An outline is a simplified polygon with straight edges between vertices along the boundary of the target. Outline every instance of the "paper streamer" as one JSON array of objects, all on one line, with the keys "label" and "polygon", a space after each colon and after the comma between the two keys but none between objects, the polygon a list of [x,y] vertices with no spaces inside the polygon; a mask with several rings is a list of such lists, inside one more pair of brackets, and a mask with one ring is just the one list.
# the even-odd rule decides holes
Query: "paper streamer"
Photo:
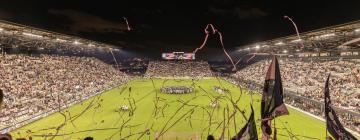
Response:
[{"label": "paper streamer", "polygon": [[129,23],[126,17],[123,17],[123,18],[125,21],[127,25],[127,30],[130,31],[132,30],[130,27]]},{"label": "paper streamer", "polygon": [[251,60],[256,57],[256,54],[252,54],[254,55],[250,57],[246,62],[247,63]]},{"label": "paper streamer", "polygon": [[[290,17],[285,15],[284,18],[287,19],[292,22],[293,25],[297,34],[299,40],[301,40],[300,34],[299,33],[298,28],[296,24]],[[303,42],[300,42],[301,46],[301,49],[305,47],[304,46]]]},{"label": "paper streamer", "polygon": [[114,60],[117,66],[118,69],[119,67],[119,65],[111,49],[110,48],[110,53],[111,53]]},{"label": "paper streamer", "polygon": [[210,33],[209,28],[211,28],[212,34],[218,34],[219,36],[220,43],[225,54],[228,58],[232,64],[233,66],[233,70],[236,70],[236,66],[234,62],[233,61],[233,60],[226,50],[224,46],[223,40],[223,36],[222,36],[221,32],[220,32],[211,24],[207,24],[206,28],[204,29],[204,33],[206,34],[205,38],[201,46],[197,48],[193,51],[194,55],[198,50],[200,50],[205,47],[206,43],[207,43],[208,37]]}]

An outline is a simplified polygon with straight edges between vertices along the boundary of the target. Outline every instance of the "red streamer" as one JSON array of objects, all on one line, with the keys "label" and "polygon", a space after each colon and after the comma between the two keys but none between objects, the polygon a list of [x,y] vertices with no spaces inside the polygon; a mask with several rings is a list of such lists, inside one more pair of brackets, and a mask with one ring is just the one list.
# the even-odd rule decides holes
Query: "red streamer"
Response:
[{"label": "red streamer", "polygon": [[202,44],[199,48],[197,48],[193,51],[194,55],[198,50],[200,50],[206,45],[210,31],[209,32],[209,27],[210,27],[213,34],[217,34],[216,33],[219,35],[219,39],[223,50],[225,54],[228,58],[232,64],[233,65],[233,69],[236,70],[236,66],[233,61],[233,60],[229,54],[227,52],[224,46],[223,39],[221,32],[220,32],[211,24],[207,24],[206,29],[205,27],[204,31],[206,35],[204,40]]}]

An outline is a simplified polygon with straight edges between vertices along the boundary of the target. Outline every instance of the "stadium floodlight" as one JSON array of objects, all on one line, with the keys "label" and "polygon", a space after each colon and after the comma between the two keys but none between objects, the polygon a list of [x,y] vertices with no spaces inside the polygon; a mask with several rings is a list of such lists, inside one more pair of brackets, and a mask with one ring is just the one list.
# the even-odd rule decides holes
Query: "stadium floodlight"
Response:
[{"label": "stadium floodlight", "polygon": [[321,37],[326,37],[335,36],[335,33],[331,33],[327,34],[321,35]]},{"label": "stadium floodlight", "polygon": [[74,41],[74,44],[77,45],[82,44],[82,43],[78,41]]},{"label": "stadium floodlight", "polygon": [[290,41],[293,43],[295,42],[299,42],[303,40],[301,39],[297,39],[295,40]]},{"label": "stadium floodlight", "polygon": [[56,41],[62,42],[66,42],[66,40],[58,38],[56,38]]},{"label": "stadium floodlight", "polygon": [[314,37],[317,39],[321,38],[325,38],[333,36],[335,36],[335,33],[328,33],[330,34],[326,34]]},{"label": "stadium floodlight", "polygon": [[43,36],[30,33],[27,33],[25,32],[21,34],[32,37],[43,38]]},{"label": "stadium floodlight", "polygon": [[287,50],[283,50],[283,53],[287,53],[288,51]]},{"label": "stadium floodlight", "polygon": [[280,41],[280,42],[274,44],[277,45],[283,45],[284,43]]}]

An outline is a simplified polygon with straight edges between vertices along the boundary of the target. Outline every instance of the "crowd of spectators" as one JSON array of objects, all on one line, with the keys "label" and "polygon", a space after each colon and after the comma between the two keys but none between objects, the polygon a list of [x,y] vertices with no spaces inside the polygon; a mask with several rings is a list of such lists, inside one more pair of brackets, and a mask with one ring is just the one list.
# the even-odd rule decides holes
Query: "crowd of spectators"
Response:
[{"label": "crowd of spectators", "polygon": [[2,54],[0,57],[0,87],[4,92],[4,102],[0,112],[0,128],[19,125],[19,123],[39,115],[68,105],[77,101],[80,101],[91,96],[114,87],[128,81],[130,77],[129,77],[124,73],[116,69],[111,65],[105,63],[95,58],[89,57],[81,57],[61,56],[45,55],[33,56],[17,54],[18,55],[12,55]]},{"label": "crowd of spectators", "polygon": [[[289,104],[295,107],[305,111],[319,117],[325,118],[325,114],[324,107],[323,105],[319,105],[322,103],[314,100],[310,100],[288,96],[289,95],[285,95],[284,97],[284,101]],[[358,133],[360,133],[360,116],[355,116],[354,113],[350,113],[346,111],[340,110],[335,110],[339,119],[342,124],[343,125],[348,128],[357,132]]]},{"label": "crowd of spectators", "polygon": [[[332,102],[333,105],[339,107],[350,110],[360,111],[360,64],[359,60],[332,60],[324,61],[320,60],[314,61],[299,61],[296,59],[282,59],[278,62],[280,63],[280,67],[283,85],[284,88],[290,91],[292,91],[302,96],[316,100],[323,101],[324,97],[323,90],[327,76],[331,73],[330,82],[330,87]],[[237,72],[233,76],[238,78],[244,80],[252,81],[258,84],[263,84],[266,72],[270,63],[270,60],[263,60],[247,67]]]},{"label": "crowd of spectators", "polygon": [[183,60],[180,60],[176,61],[150,61],[148,65],[148,68],[145,74],[145,77],[188,77],[193,78],[208,77],[212,76],[212,72],[211,71],[208,62],[204,61],[197,61]]},{"label": "crowd of spectators", "polygon": [[[324,107],[324,102],[307,98],[285,89],[284,92],[284,102],[287,104],[307,112],[316,116],[319,117],[325,118]],[[349,111],[339,108],[335,108],[337,114],[342,124],[348,128],[357,132],[360,133],[360,118],[359,113],[353,112],[354,111]],[[232,83],[235,84],[244,89],[247,89],[251,91],[250,94],[257,93],[262,93],[263,88],[263,84],[260,84],[254,83],[250,81],[246,81],[232,77],[228,77],[227,80]]]},{"label": "crowd of spectators", "polygon": [[[292,59],[280,59],[279,61],[284,91],[298,97],[295,98],[286,94],[284,99],[286,103],[306,111],[317,116],[321,116],[324,117],[323,105],[321,105],[324,101],[324,94],[323,90],[325,85],[325,81],[328,75],[331,74],[330,81],[330,92],[332,105],[344,111],[338,110],[338,114],[343,124],[347,127],[360,133],[360,119],[358,115],[348,115],[360,112],[360,64],[359,60],[323,60],[311,61]],[[231,76],[233,83],[238,83],[243,87],[261,92],[266,72],[270,63],[270,60],[263,60],[246,67]],[[348,111],[352,112],[354,113],[349,113]]]}]

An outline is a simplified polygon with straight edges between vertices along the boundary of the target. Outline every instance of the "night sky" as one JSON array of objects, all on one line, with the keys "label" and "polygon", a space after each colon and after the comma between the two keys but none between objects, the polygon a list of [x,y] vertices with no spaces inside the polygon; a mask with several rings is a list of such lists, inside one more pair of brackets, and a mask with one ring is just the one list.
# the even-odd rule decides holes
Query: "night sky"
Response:
[{"label": "night sky", "polygon": [[[58,32],[77,36],[123,47],[123,50],[156,55],[160,57],[160,52],[184,51],[189,52],[200,46],[204,38],[203,29],[207,23],[212,23],[223,33],[225,45],[230,51],[239,46],[293,34],[295,34],[292,24],[288,20],[284,20],[283,15],[289,15],[298,25],[300,32],[307,31],[333,25],[340,24],[360,19],[360,0],[288,0],[284,1],[276,0],[199,0],[185,1],[183,0],[165,1],[144,0],[140,1],[134,0],[119,0],[115,1],[99,0],[68,1],[64,0],[2,0],[0,7],[0,19]],[[199,56],[208,57],[208,55],[223,54],[215,37],[211,37],[209,44],[204,50],[199,51]],[[128,32],[123,17],[127,18],[133,30]]]}]

